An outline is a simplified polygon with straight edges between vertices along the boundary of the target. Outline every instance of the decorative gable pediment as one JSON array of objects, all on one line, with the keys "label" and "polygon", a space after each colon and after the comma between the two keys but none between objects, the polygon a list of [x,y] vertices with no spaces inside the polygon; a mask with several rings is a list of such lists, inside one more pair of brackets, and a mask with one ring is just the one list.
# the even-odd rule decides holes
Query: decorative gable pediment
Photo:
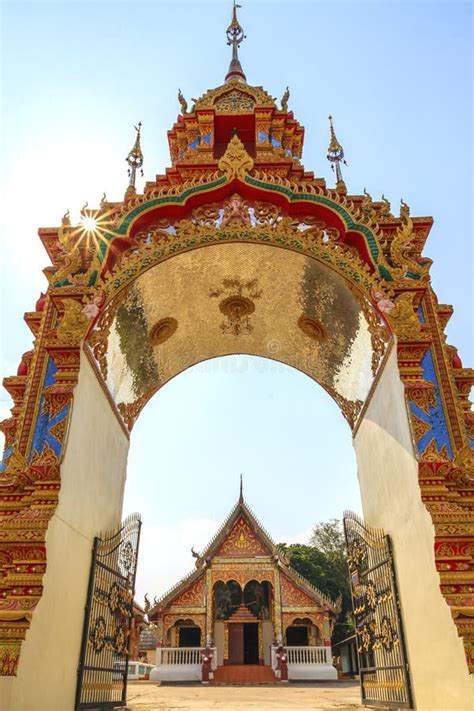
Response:
[{"label": "decorative gable pediment", "polygon": [[244,91],[234,90],[224,94],[217,99],[214,105],[217,112],[223,113],[252,112],[254,108],[255,104],[254,98]]},{"label": "decorative gable pediment", "polygon": [[281,578],[281,598],[283,606],[303,606],[308,605],[312,607],[318,605],[317,601],[298,587],[289,577],[282,573]]},{"label": "decorative gable pediment", "polygon": [[178,595],[172,602],[172,606],[200,606],[204,605],[204,576],[202,576],[185,590]]},{"label": "decorative gable pediment", "polygon": [[244,516],[240,515],[233,525],[229,533],[218,548],[216,555],[222,556],[241,557],[247,557],[257,555],[268,555],[272,552],[260,541]]}]

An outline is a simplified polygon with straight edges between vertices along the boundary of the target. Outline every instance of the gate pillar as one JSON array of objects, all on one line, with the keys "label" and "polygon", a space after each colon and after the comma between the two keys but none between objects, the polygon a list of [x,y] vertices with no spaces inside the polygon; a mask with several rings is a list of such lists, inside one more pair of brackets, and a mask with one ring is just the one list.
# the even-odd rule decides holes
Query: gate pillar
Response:
[{"label": "gate pillar", "polygon": [[433,711],[451,709],[458,711],[471,709],[474,692],[474,679],[468,675],[462,639],[458,636],[448,608],[440,592],[440,583],[434,557],[434,526],[422,500],[418,477],[419,469],[412,442],[403,385],[400,379],[395,347],[388,360],[354,439],[364,518],[368,525],[385,529],[392,539],[395,567],[397,575],[415,708]]},{"label": "gate pillar", "polygon": [[79,378],[75,391],[65,457],[61,465],[61,486],[57,508],[50,521],[46,538],[48,563],[43,580],[44,589],[22,647],[17,677],[0,677],[0,697],[9,711],[25,711],[34,710],[62,711],[73,709],[85,606],[93,541],[99,530],[115,528],[120,525],[129,441],[113,412],[86,357],[82,351]]}]

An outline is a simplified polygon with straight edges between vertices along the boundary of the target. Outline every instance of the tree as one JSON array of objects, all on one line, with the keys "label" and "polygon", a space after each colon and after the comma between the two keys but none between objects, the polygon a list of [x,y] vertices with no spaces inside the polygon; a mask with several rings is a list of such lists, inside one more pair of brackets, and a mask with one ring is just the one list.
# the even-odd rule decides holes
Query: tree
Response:
[{"label": "tree", "polygon": [[338,519],[331,519],[326,522],[321,522],[314,527],[312,535],[310,539],[310,544],[329,556],[342,556],[345,560],[345,541],[341,523]]},{"label": "tree", "polygon": [[346,558],[345,541],[341,523],[336,519],[332,519],[326,522],[321,522],[315,526],[309,545],[297,544],[288,545],[284,544],[280,546],[289,560],[291,566],[311,583],[334,601],[341,595],[342,599],[341,611],[337,619],[332,638],[333,644],[352,634],[354,627],[352,617],[352,605],[348,570]]}]

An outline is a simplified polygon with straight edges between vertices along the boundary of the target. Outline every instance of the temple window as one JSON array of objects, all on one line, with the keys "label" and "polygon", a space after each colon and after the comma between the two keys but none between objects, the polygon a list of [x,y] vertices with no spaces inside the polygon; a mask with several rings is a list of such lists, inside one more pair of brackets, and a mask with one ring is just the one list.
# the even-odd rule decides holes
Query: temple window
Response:
[{"label": "temple window", "polygon": [[291,625],[288,626],[286,630],[286,644],[289,646],[321,646],[323,643],[321,632],[319,628],[308,618],[296,618]]},{"label": "temple window", "polygon": [[188,618],[189,619],[179,619],[168,629],[167,638],[167,645],[170,647],[200,647],[202,644],[202,633],[201,629],[193,620]]}]

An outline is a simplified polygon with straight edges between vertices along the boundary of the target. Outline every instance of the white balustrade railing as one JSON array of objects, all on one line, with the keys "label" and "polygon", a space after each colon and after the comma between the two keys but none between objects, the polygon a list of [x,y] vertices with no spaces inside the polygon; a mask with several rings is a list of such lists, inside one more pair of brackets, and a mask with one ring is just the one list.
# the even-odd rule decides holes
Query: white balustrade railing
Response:
[{"label": "white balustrade railing", "polygon": [[332,664],[332,660],[331,647],[317,646],[286,646],[285,649],[287,653],[287,663],[293,665],[307,665]]},{"label": "white balustrade railing", "polygon": [[[187,647],[173,648],[157,647],[156,652],[156,666],[177,666],[202,665],[202,657],[203,647]],[[216,649],[212,647],[213,658],[211,668],[215,669],[217,665],[217,658]]]},{"label": "white balustrade railing", "polygon": [[[318,646],[286,646],[285,650],[287,657],[287,664],[332,664],[332,655],[330,647]],[[276,654],[276,647],[272,645],[271,652],[271,665],[273,669],[276,669],[278,664]]]}]

